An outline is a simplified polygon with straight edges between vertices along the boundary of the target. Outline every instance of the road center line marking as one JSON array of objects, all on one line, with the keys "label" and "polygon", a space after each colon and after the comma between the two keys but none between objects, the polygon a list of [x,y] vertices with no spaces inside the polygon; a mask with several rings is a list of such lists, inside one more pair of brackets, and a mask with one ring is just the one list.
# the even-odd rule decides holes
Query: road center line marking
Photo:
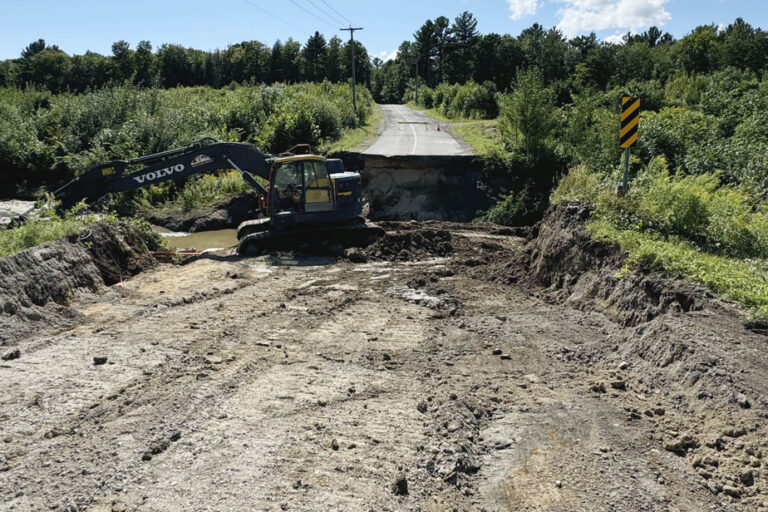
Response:
[{"label": "road center line marking", "polygon": [[[414,142],[410,152],[409,155],[413,155],[415,152],[416,147],[418,142],[418,139],[416,131],[413,125],[410,125],[414,138]],[[406,123],[409,122],[407,118],[404,114],[403,112],[404,111],[399,108],[396,109]],[[407,107],[402,107],[405,108],[409,108]]]}]

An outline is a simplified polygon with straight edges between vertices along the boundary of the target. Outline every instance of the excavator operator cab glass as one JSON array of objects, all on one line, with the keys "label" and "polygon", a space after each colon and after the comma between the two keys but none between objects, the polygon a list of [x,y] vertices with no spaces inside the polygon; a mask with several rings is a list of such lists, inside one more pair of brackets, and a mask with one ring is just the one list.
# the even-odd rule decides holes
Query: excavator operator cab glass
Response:
[{"label": "excavator operator cab glass", "polygon": [[328,170],[324,161],[320,160],[307,160],[303,162],[304,168],[304,179],[306,199],[305,212],[317,212],[332,211],[333,207]]},{"label": "excavator operator cab glass", "polygon": [[329,175],[325,161],[321,159],[303,159],[291,162],[286,162],[276,165],[271,208],[274,213],[297,213],[304,212],[308,213],[333,211],[334,207]]},{"label": "excavator operator cab glass", "polygon": [[302,212],[304,204],[304,195],[302,169],[302,164],[299,160],[295,162],[286,162],[278,165],[275,170],[274,187],[272,197],[272,209],[275,213],[292,212]]}]

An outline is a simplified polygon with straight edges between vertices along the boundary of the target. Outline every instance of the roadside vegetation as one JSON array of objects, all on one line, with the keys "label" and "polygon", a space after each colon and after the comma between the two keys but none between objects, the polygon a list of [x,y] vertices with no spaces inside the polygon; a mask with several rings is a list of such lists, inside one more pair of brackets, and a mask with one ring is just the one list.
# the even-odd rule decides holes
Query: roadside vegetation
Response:
[{"label": "roadside vegetation", "polygon": [[356,128],[351,128],[344,130],[340,139],[333,141],[328,140],[320,143],[316,151],[326,154],[330,154],[347,151],[358,151],[365,147],[374,143],[380,131],[383,115],[381,108],[376,104],[371,104],[371,113],[366,119],[364,123]]},{"label": "roadside vegetation", "polygon": [[[301,141],[314,146],[333,143],[349,132],[368,125],[374,111],[370,93],[364,88],[358,88],[358,112],[353,111],[350,88],[346,85],[324,82],[317,84],[234,86],[219,90],[206,87],[181,88],[166,90],[157,88],[143,89],[132,86],[111,87],[84,94],[56,94],[35,89],[0,88],[0,185],[10,186],[60,183],[84,172],[96,165],[115,159],[128,159],[186,145],[207,136],[224,141],[252,142],[265,152],[281,152]],[[181,201],[187,210],[198,198],[202,207],[212,200],[242,190],[242,182],[229,178],[219,179],[189,180],[195,184],[188,192],[179,182],[151,187],[133,195],[145,207],[169,201]]]}]

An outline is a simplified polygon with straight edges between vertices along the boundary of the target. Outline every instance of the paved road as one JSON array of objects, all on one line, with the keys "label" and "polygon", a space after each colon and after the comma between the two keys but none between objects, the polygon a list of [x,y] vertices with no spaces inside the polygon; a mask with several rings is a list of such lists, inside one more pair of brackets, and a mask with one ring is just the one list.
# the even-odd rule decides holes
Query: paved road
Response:
[{"label": "paved road", "polygon": [[[381,105],[384,116],[384,131],[376,142],[363,153],[370,154],[392,156],[415,155],[462,155],[471,154],[471,150],[467,144],[458,140],[442,129],[438,131],[439,122],[420,112],[403,105]],[[426,123],[424,124],[410,124],[412,123]]]}]

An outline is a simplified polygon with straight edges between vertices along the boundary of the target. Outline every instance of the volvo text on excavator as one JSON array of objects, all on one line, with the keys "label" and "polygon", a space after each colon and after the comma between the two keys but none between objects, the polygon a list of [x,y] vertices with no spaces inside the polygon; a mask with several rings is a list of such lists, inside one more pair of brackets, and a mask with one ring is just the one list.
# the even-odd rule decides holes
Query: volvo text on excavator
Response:
[{"label": "volvo text on excavator", "polygon": [[[212,139],[204,139],[188,146],[129,160],[116,160],[98,166],[58,189],[54,194],[62,209],[69,209],[83,199],[90,204],[108,194],[133,190],[166,181],[229,169],[237,170],[259,194],[259,207],[265,217],[244,222],[238,228],[238,254],[255,255],[267,250],[288,248],[312,249],[318,246],[360,246],[368,244],[383,233],[382,229],[362,219],[363,200],[360,173],[344,171],[343,161],[312,154],[311,146],[302,144],[276,156],[265,155],[252,144],[244,143],[219,142]],[[306,150],[304,154],[297,154],[299,149]]]}]

